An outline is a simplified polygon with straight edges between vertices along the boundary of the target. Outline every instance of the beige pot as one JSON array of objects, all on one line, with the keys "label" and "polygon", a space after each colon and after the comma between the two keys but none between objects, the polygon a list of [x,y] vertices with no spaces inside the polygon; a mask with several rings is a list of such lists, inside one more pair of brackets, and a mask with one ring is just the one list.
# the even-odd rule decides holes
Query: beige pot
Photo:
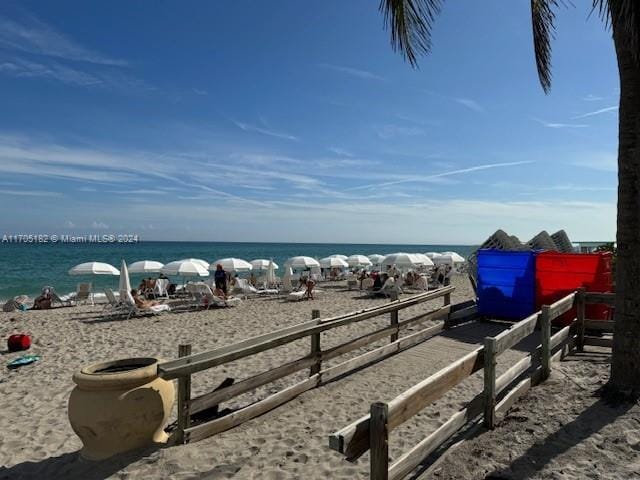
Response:
[{"label": "beige pot", "polygon": [[169,436],[163,431],[173,406],[175,395],[173,383],[157,377],[157,368],[158,360],[154,358],[130,358],[98,364],[83,369],[73,375],[73,380],[76,385],[69,398],[68,414],[72,428],[81,439],[84,446],[81,452],[81,457],[92,460],[101,460],[119,453],[157,443],[165,443]]}]

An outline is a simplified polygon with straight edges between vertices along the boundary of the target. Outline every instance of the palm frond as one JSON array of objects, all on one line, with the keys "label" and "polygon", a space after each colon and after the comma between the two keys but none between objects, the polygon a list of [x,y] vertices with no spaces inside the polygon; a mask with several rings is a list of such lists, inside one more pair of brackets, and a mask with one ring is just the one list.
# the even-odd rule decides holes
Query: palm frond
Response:
[{"label": "palm frond", "polygon": [[624,46],[631,52],[637,62],[640,63],[640,1],[636,0],[593,0],[593,9],[598,11],[606,26],[611,27],[616,31],[619,31],[623,34],[618,36],[619,40],[623,42]]},{"label": "palm frond", "polygon": [[440,12],[443,0],[380,0],[379,10],[384,14],[385,27],[391,31],[391,43],[394,51],[399,51],[403,56],[413,67],[417,67],[417,59],[418,55],[428,54],[431,49],[431,32],[435,18]]},{"label": "palm frond", "polygon": [[545,93],[550,92],[552,75],[551,72],[551,43],[555,36],[555,15],[554,10],[558,5],[558,0],[531,0],[531,5],[533,40],[537,70],[540,82]]}]

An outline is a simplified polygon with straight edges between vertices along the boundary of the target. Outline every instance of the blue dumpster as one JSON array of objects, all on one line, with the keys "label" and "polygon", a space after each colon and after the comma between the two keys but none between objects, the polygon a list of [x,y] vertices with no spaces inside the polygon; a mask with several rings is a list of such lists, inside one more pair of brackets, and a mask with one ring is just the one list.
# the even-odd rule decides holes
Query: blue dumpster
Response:
[{"label": "blue dumpster", "polygon": [[520,320],[535,312],[535,253],[530,251],[506,251],[488,249],[479,251],[477,257],[477,278],[478,314],[483,317],[512,320]]}]

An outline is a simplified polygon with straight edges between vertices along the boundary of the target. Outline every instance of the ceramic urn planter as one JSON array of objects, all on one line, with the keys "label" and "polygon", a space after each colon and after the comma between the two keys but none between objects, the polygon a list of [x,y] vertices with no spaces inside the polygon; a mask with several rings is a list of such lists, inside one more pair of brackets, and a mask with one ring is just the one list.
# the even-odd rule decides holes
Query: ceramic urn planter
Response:
[{"label": "ceramic urn planter", "polygon": [[159,378],[157,374],[158,359],[153,358],[132,358],[103,363],[84,368],[72,376],[76,386],[70,394],[68,409],[69,420],[74,431],[81,439],[84,446],[81,452],[83,458],[93,460],[105,459],[119,453],[157,443],[165,443],[169,436],[163,431],[173,406],[175,395],[173,383]]}]

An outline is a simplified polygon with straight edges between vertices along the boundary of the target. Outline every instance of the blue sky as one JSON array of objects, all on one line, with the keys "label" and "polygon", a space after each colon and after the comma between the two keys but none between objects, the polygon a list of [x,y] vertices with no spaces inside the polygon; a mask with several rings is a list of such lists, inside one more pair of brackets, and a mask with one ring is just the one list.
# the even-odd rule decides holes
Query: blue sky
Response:
[{"label": "blue sky", "polygon": [[618,76],[611,38],[595,15],[589,18],[588,1],[558,12],[552,92],[546,97],[538,83],[532,49],[529,2],[459,0],[447,2],[433,32],[433,54],[420,59],[420,70],[414,70],[392,51],[376,2],[334,0],[313,4],[289,0],[262,2],[239,0],[232,2],[141,2],[28,1],[0,3],[0,212],[4,233],[139,233],[144,239],[174,240],[367,242],[376,243],[478,243],[500,227],[526,240],[539,231],[565,228],[573,240],[614,239],[615,227]]}]

